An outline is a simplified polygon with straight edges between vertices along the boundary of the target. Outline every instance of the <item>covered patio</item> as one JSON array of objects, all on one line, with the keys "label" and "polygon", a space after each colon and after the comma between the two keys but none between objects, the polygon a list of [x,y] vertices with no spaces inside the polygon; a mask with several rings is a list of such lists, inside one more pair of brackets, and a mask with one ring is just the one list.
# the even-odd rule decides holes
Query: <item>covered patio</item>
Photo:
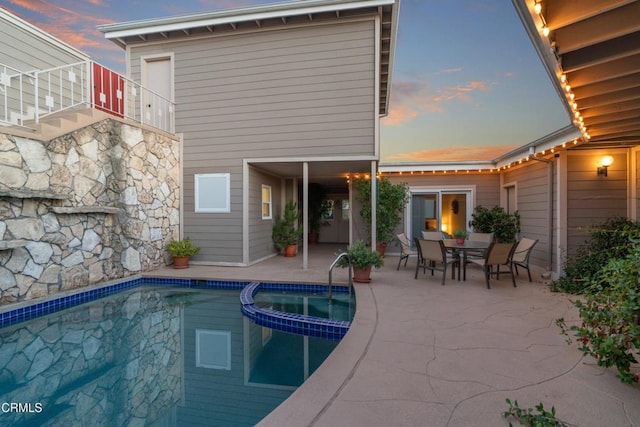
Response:
[{"label": "covered patio", "polygon": [[[599,368],[592,359],[583,357],[576,345],[568,346],[554,320],[563,316],[569,323],[577,321],[578,315],[567,295],[551,292],[535,270],[532,283],[521,270],[515,289],[508,275],[492,281],[491,289],[487,289],[480,268],[468,267],[466,281],[446,279],[445,286],[440,286],[440,276],[420,275],[414,280],[415,258],[396,272],[397,256],[386,256],[384,267],[373,272],[371,285],[356,284],[357,311],[350,331],[321,367],[285,402],[261,422],[261,426],[302,425],[331,426],[340,425],[359,426],[392,425],[415,426],[452,426],[509,425],[501,414],[509,408],[504,399],[517,400],[524,409],[542,402],[549,411],[555,405],[557,418],[576,426],[639,425],[638,385],[624,385],[615,376],[615,371]],[[302,269],[302,257],[286,258],[279,256],[245,268],[194,266],[187,270],[160,269],[152,275],[219,279],[284,281],[327,283],[329,266],[339,246],[311,244],[308,269]],[[347,283],[347,270],[335,269],[333,278],[336,283]]]}]

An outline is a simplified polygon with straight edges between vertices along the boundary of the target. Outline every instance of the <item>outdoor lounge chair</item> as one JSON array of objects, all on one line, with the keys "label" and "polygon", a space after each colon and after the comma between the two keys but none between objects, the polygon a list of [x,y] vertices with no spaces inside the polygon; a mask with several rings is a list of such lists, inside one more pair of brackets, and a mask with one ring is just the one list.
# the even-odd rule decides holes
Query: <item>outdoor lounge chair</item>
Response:
[{"label": "outdoor lounge chair", "polygon": [[452,264],[452,279],[455,278],[455,265],[460,265],[458,257],[450,254],[447,252],[442,240],[428,240],[416,238],[415,239],[418,255],[418,261],[416,266],[416,270],[414,278],[417,279],[419,269],[421,266],[425,274],[427,269],[431,270],[431,275],[434,275],[434,271],[442,271],[443,273],[441,285],[444,285],[448,266]]},{"label": "outdoor lounge chair", "polygon": [[527,270],[529,282],[532,282],[532,279],[529,267],[529,258],[533,248],[539,240],[536,239],[522,238],[516,247],[513,254],[512,259],[512,263],[515,270],[516,274],[519,274],[518,270],[518,266],[519,266]]},{"label": "outdoor lounge chair", "polygon": [[399,270],[400,265],[403,259],[405,262],[405,268],[409,257],[417,255],[417,251],[411,248],[410,242],[404,233],[401,233],[396,236],[398,241],[400,244],[401,252],[399,261],[397,266],[397,270]]},{"label": "outdoor lounge chair", "polygon": [[[490,276],[494,275],[499,279],[500,269],[501,265],[507,266],[512,279],[513,286],[516,287],[515,276],[513,271],[512,256],[516,246],[516,243],[497,243],[493,242],[487,250],[485,257],[481,259],[475,258],[469,258],[467,262],[479,265],[483,268],[487,286],[490,290]],[[494,271],[494,266],[496,267]]]}]

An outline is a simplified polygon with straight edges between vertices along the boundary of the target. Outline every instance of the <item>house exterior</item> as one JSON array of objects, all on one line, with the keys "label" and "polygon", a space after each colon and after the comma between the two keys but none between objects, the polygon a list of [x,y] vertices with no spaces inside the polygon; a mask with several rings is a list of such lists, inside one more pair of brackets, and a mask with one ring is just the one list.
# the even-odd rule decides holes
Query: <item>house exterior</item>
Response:
[{"label": "house exterior", "polygon": [[[194,263],[230,265],[248,265],[276,254],[270,235],[275,218],[288,200],[300,201],[304,227],[304,250],[307,245],[307,190],[309,182],[321,182],[336,196],[345,200],[340,209],[349,207],[348,177],[357,174],[375,175],[379,158],[379,118],[387,112],[399,0],[322,1],[306,0],[296,2],[228,11],[100,26],[106,37],[126,49],[128,77],[170,95],[175,102],[175,130],[183,138],[183,233],[202,248]],[[350,227],[334,226],[335,235],[323,237],[336,241],[352,241],[354,215],[343,215]],[[303,250],[303,263],[306,267],[307,251]]]},{"label": "house exterior", "polygon": [[[379,163],[379,117],[387,112],[399,1],[308,1],[103,26],[99,28],[107,37],[126,50],[130,78],[157,86],[176,101],[176,131],[183,136],[183,232],[203,247],[195,262],[246,266],[275,254],[270,237],[273,219],[287,200],[299,200],[305,218],[308,182],[327,184],[335,210],[321,233],[321,242],[351,242],[357,239],[375,241],[375,236],[368,236],[357,215],[358,207],[349,183],[353,178],[383,175],[396,182],[408,182],[411,195],[400,229],[412,237],[422,230],[468,228],[474,207],[499,205],[521,216],[522,236],[539,240],[532,254],[532,264],[556,277],[561,273],[563,262],[588,235],[584,229],[615,215],[638,219],[639,119],[636,38],[639,23],[630,19],[640,2],[609,0],[600,5],[586,4],[577,7],[567,0],[547,0],[538,11],[533,2],[512,1],[573,123],[492,160],[463,162]],[[595,173],[604,155],[614,157],[606,177]],[[611,51],[597,47],[603,41],[617,47]],[[306,267],[307,223],[305,219],[304,263]],[[551,35],[545,35],[541,27],[550,21]],[[593,29],[588,37],[575,22]],[[562,68],[557,57],[565,55]],[[568,88],[567,75],[574,89]]]}]

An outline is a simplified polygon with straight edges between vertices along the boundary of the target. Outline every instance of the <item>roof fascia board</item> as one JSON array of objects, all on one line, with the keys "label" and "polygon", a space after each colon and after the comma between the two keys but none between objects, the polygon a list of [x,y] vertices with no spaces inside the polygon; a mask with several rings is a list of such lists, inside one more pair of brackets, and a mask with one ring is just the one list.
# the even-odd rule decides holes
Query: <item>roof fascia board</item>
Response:
[{"label": "roof fascia board", "polygon": [[402,163],[380,163],[378,169],[381,173],[408,172],[421,172],[444,171],[466,171],[483,170],[496,168],[496,164],[492,161],[443,161],[441,162]]},{"label": "roof fascia board", "polygon": [[0,18],[16,26],[37,37],[44,40],[53,45],[67,52],[72,55],[76,56],[81,60],[86,60],[90,58],[89,55],[77,49],[48,33],[0,7]]},{"label": "roof fascia board", "polygon": [[397,0],[374,0],[345,2],[341,1],[316,1],[283,3],[259,7],[202,14],[186,15],[175,17],[136,21],[114,24],[101,25],[96,28],[105,34],[106,39],[115,39],[161,32],[185,30],[191,28],[260,20],[326,12],[339,11],[394,4]]},{"label": "roof fascia board", "polygon": [[494,161],[497,167],[502,167],[517,162],[526,158],[531,155],[556,148],[573,140],[581,140],[582,134],[580,130],[572,124],[565,127],[557,131],[530,143],[509,152],[495,159]]},{"label": "roof fascia board", "polygon": [[399,17],[400,5],[400,0],[398,0],[396,4],[393,8],[392,17],[391,42],[390,51],[388,61],[389,61],[386,94],[386,103],[384,113],[380,116],[385,117],[388,115],[393,78],[393,74],[395,55],[397,38]]},{"label": "roof fascia board", "polygon": [[533,11],[534,2],[523,0],[512,0],[513,5],[538,55],[542,62],[543,66],[550,78],[551,82],[567,112],[569,118],[573,118],[573,113],[564,92],[561,81],[562,70],[555,54],[555,50],[548,38],[541,35],[539,30],[542,26],[542,22],[538,15]]}]

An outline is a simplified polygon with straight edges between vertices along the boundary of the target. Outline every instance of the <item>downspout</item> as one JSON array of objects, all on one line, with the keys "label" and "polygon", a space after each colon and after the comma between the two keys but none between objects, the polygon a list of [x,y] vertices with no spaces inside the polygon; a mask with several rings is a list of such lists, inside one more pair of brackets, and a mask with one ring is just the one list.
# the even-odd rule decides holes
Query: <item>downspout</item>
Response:
[{"label": "downspout", "polygon": [[[550,277],[553,270],[553,226],[554,222],[553,185],[553,160],[534,157],[530,157],[531,160],[539,161],[547,164],[547,184],[548,190],[547,194],[548,198],[547,201],[548,211],[547,215],[548,219],[547,234],[548,245],[547,250],[547,271]],[[554,157],[559,157],[559,154],[555,154]]]}]

